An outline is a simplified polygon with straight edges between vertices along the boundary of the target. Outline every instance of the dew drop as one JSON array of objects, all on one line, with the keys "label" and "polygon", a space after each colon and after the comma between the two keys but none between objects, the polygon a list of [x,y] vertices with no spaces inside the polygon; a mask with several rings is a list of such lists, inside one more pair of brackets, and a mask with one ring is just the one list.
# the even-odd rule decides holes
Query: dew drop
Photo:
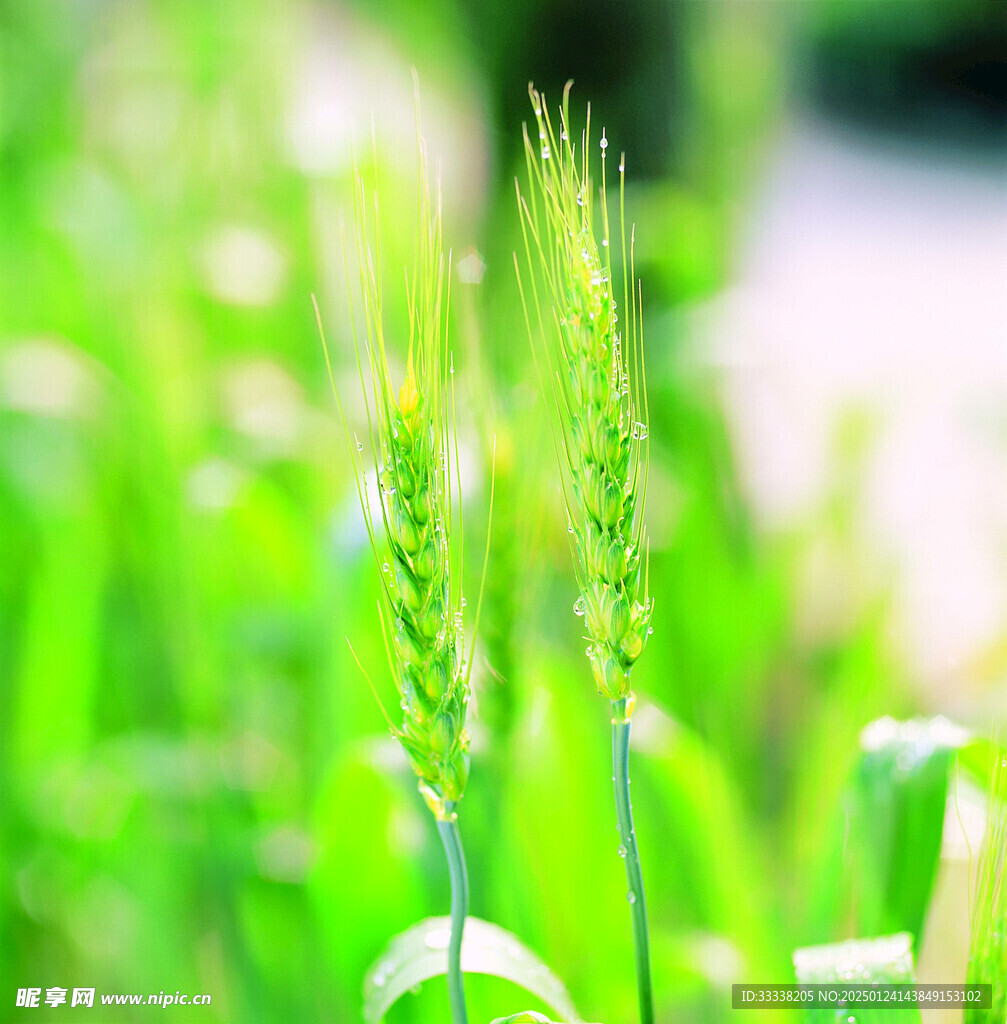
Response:
[{"label": "dew drop", "polygon": [[544,140],[546,138],[546,134],[544,130],[540,130],[539,135],[540,140]]},{"label": "dew drop", "polygon": [[649,432],[648,427],[645,423],[638,421],[633,423],[632,430],[632,437],[636,440],[642,440],[647,438]]},{"label": "dew drop", "polygon": [[363,445],[355,433],[354,436],[356,442],[356,446],[358,451],[363,451]]},{"label": "dew drop", "polygon": [[561,140],[564,141],[568,141],[569,136],[567,132],[564,130],[562,131],[561,132]]},{"label": "dew drop", "polygon": [[620,845],[617,850],[618,854],[621,858],[626,858],[628,853],[627,849],[625,845]]},{"label": "dew drop", "polygon": [[404,628],[404,620],[400,617],[395,619],[395,623],[396,629],[400,631]]},{"label": "dew drop", "polygon": [[383,564],[382,568],[384,572],[389,572],[390,568],[389,564],[386,560]]},{"label": "dew drop", "polygon": [[602,151],[606,150],[609,144],[607,139],[605,136],[603,131],[602,137],[599,144]]},{"label": "dew drop", "polygon": [[637,899],[635,892],[633,890],[629,890],[626,895],[627,902],[634,905]]},{"label": "dew drop", "polygon": [[584,616],[586,611],[586,604],[584,596],[578,597],[573,606],[574,613],[579,617]]},{"label": "dew drop", "polygon": [[551,159],[551,148],[547,145],[543,145],[541,152],[541,156],[543,160]]},{"label": "dew drop", "polygon": [[[584,199],[582,191],[578,191],[576,199],[578,206],[584,206]],[[583,250],[582,253],[583,258],[587,258],[586,250]]]},{"label": "dew drop", "polygon": [[647,630],[647,635],[652,635],[653,633],[653,628],[651,625]]}]

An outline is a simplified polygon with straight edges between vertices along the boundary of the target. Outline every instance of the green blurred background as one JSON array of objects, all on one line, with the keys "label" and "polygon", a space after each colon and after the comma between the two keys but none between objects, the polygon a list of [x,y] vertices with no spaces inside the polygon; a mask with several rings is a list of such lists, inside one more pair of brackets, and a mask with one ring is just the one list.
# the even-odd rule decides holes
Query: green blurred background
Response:
[{"label": "green blurred background", "polygon": [[[563,977],[585,1018],[615,1024],[633,1014],[632,952],[610,795],[607,706],[594,693],[571,605],[575,597],[552,451],[515,289],[511,252],[519,244],[513,189],[530,77],[555,99],[567,78],[626,159],[646,308],[653,472],[649,509],[655,635],[639,668],[634,791],[654,934],[654,970],[662,1020],[723,1021],[731,982],[789,980],[791,949],[858,930],[841,801],[863,726],[878,716],[946,712],[985,732],[1000,714],[1006,659],[1003,489],[966,488],[970,511],[992,521],[981,628],[959,630],[940,604],[933,659],[913,656],[914,555],[875,544],[863,494],[900,470],[900,449],[875,457],[904,372],[953,363],[978,330],[988,359],[967,362],[987,390],[967,408],[989,466],[1004,468],[1003,308],[971,284],[1004,273],[1004,4],[969,0],[737,2],[184,0],[0,0],[0,682],[0,1020],[54,1017],[95,1021],[359,1021],[362,974],[393,934],[448,905],[441,850],[408,768],[346,646],[347,636],[393,706],[377,628],[377,587],[310,304],[317,293],[352,416],[358,416],[340,241],[354,151],[375,149],[380,168],[390,337],[404,320],[401,274],[413,246],[415,156],[411,66],[420,74],[424,130],[443,179],[464,463],[469,564],[484,541],[490,449],[497,438],[496,512],[474,685],[472,781],[462,809],[475,913],[515,931]],[[972,195],[993,236],[972,243],[968,216],[947,278],[921,280],[921,302],[881,294],[896,320],[894,365],[864,371],[876,387],[832,402],[819,484],[779,512],[761,433],[749,431],[744,410],[776,411],[765,364],[732,358],[755,319],[751,305],[725,305],[743,279],[758,292],[767,180],[786,209],[807,176],[772,176],[778,154],[823,137],[820,189],[831,196],[836,147],[884,153],[885,166],[940,167],[942,197]],[[206,1009],[14,1009],[19,986],[212,994]],[[830,341],[835,311],[822,304],[796,330],[808,379],[828,378],[853,336]],[[479,1022],[535,1004],[513,986],[472,978],[472,1018]],[[444,1021],[443,987],[432,982],[393,1010],[391,1021]],[[917,339],[939,298],[976,330],[921,348]],[[796,205],[793,221],[825,251],[842,225]],[[954,580],[971,522],[967,515],[936,549]],[[963,492],[958,476],[942,484],[941,448],[923,431],[933,493]],[[912,243],[928,202],[909,203],[895,235]],[[871,247],[846,241],[836,265],[859,270]],[[884,216],[855,188],[843,198],[852,217]],[[866,312],[852,333],[870,351],[881,330]],[[958,954],[937,944],[932,956],[945,982]],[[896,281],[909,270],[884,248],[879,265]],[[840,308],[861,300],[823,272]],[[783,430],[797,440],[812,429],[797,416]],[[790,300],[766,286],[771,309]]]}]

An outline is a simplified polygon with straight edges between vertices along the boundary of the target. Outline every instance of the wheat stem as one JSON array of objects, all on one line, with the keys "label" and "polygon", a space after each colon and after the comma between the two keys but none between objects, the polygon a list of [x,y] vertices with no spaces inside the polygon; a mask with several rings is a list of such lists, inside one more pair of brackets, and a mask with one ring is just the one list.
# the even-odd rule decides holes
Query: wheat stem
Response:
[{"label": "wheat stem", "polygon": [[654,1024],[654,1015],[649,946],[649,935],[645,894],[640,859],[634,827],[630,794],[629,752],[630,742],[632,700],[626,698],[612,702],[612,729],[613,773],[617,819],[621,842],[619,853],[625,860],[628,887],[627,896],[630,906],[634,941],[639,1007],[641,1024]]},{"label": "wheat stem", "polygon": [[469,895],[467,871],[457,818],[453,813],[449,819],[437,819],[437,825],[448,863],[451,887],[451,930],[448,954],[448,981],[453,1024],[467,1024],[467,1011],[464,992],[461,952],[464,924],[468,913]]}]

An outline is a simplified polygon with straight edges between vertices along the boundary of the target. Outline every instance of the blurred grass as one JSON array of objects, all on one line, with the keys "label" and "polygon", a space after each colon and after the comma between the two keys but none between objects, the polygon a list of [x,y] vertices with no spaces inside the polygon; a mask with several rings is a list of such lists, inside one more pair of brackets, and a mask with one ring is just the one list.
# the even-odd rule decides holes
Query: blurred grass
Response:
[{"label": "blurred grass", "polygon": [[[0,719],[0,970],[9,1011],[16,987],[87,984],[108,992],[210,992],[210,1008],[158,1012],[198,1021],[358,1020],[362,974],[392,934],[447,907],[447,884],[433,830],[343,637],[385,685],[374,604],[377,592],[307,297],[316,290],[336,342],[347,341],[337,214],[347,204],[345,122],[376,111],[392,327],[412,229],[410,60],[420,66],[426,122],[442,154],[455,253],[478,252],[488,267],[481,285],[454,283],[462,427],[468,435],[470,553],[482,543],[491,438],[497,436],[497,506],[476,691],[472,780],[464,811],[475,913],[516,932],[560,974],[588,1020],[623,1020],[633,1000],[629,930],[610,806],[607,721],[587,682],[552,461],[511,274],[516,218],[509,184],[519,126],[500,114],[519,41],[462,5],[399,3],[384,10],[308,3],[40,3],[0,2],[0,672],[7,696]],[[862,726],[876,716],[915,711],[885,653],[883,598],[845,629],[811,637],[802,629],[797,564],[822,534],[842,559],[854,544],[826,508],[799,535],[770,543],[750,523],[710,379],[680,359],[679,305],[720,288],[729,272],[732,230],[780,100],[784,33],[768,7],[751,4],[741,29],[726,6],[680,4],[665,22],[675,113],[667,145],[639,158],[652,180],[632,193],[647,300],[654,476],[650,507],[655,633],[634,685],[643,698],[635,792],[654,923],[655,975],[663,1014],[722,1021],[731,981],[785,979],[793,947],[844,937],[834,910],[843,851],[823,849]],[[654,83],[645,65],[614,100],[604,75],[574,91],[601,116],[633,109]],[[528,1000],[492,981],[471,983],[473,1020],[510,1013]],[[443,995],[435,984],[393,1010],[393,1021],[443,1020]]]}]

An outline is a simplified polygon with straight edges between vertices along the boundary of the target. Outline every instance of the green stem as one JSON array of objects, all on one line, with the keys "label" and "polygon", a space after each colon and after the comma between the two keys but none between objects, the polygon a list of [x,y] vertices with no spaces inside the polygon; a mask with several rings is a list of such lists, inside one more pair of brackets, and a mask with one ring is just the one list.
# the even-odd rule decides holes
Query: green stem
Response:
[{"label": "green stem", "polygon": [[450,820],[438,820],[437,825],[448,862],[451,887],[451,932],[448,953],[448,981],[453,1024],[467,1024],[467,1012],[464,992],[461,953],[464,924],[468,913],[469,896],[467,870],[456,816],[452,813],[453,805],[447,803],[446,808],[450,814]]},{"label": "green stem", "polygon": [[654,1013],[649,950],[649,937],[645,895],[640,861],[633,821],[630,797],[629,755],[630,721],[627,712],[627,699],[612,701],[613,716],[612,722],[613,770],[617,818],[621,840],[620,855],[624,851],[633,931],[640,1016],[641,1024],[654,1024]]}]

